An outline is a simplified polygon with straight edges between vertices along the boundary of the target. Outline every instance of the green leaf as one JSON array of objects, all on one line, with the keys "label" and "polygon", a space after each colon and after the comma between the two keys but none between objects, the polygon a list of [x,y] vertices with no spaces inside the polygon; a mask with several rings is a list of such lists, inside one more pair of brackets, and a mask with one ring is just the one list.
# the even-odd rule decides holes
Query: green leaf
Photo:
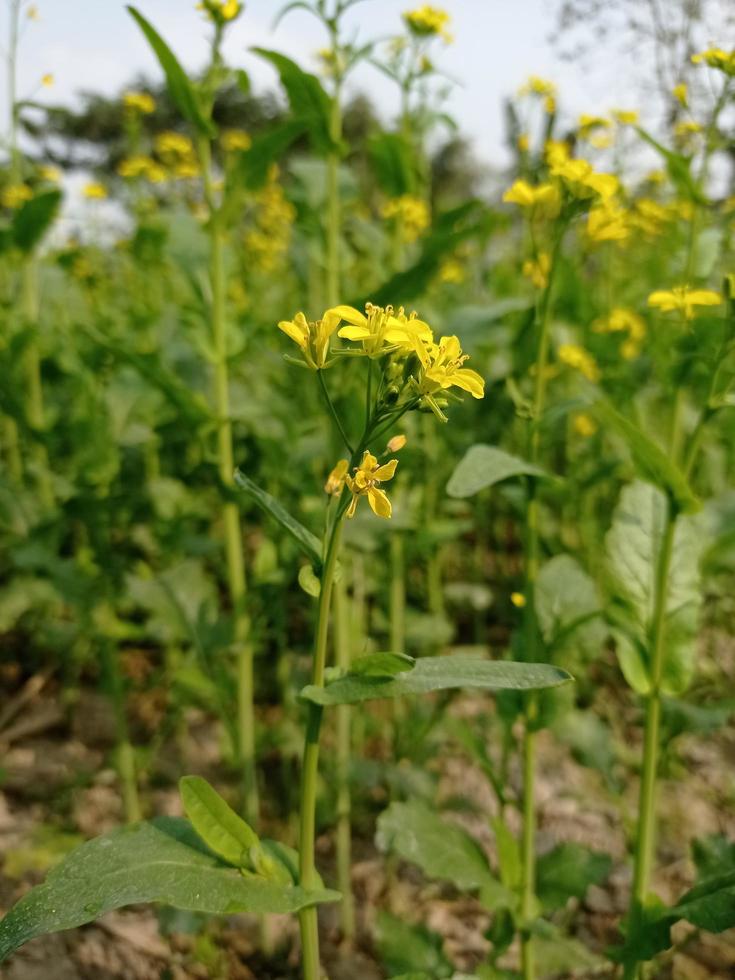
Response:
[{"label": "green leaf", "polygon": [[518,839],[512,833],[506,823],[500,816],[492,820],[492,826],[495,836],[500,875],[503,885],[511,891],[515,891],[520,888],[522,880],[522,861]]},{"label": "green leaf", "polygon": [[421,801],[392,803],[378,818],[376,842],[380,850],[393,852],[405,860],[417,866],[430,878],[451,882],[457,888],[464,891],[479,891],[487,900],[486,904],[491,908],[503,907],[513,903],[513,896],[498,880],[491,870],[486,856],[474,839],[462,828],[445,820]]},{"label": "green leaf", "polygon": [[412,670],[416,662],[415,658],[402,653],[380,652],[356,658],[352,663],[350,671],[353,674],[369,677],[391,678],[399,674]]},{"label": "green leaf", "polygon": [[578,668],[598,655],[608,635],[608,631],[601,619],[601,605],[594,582],[573,557],[565,554],[560,554],[546,562],[539,571],[536,589],[536,605],[540,628],[545,642],[556,662],[560,662],[570,669]]},{"label": "green leaf", "polygon": [[530,476],[538,478],[549,478],[549,474],[539,467],[496,447],[482,444],[475,444],[469,448],[456,467],[447,485],[447,493],[453,498],[467,498],[501,481],[518,476]]},{"label": "green leaf", "polygon": [[553,850],[539,857],[537,867],[537,894],[546,911],[552,911],[565,905],[569,898],[583,898],[590,885],[599,884],[607,878],[613,862],[608,854],[592,851],[574,842],[567,842],[556,846]]},{"label": "green leaf", "polygon": [[690,513],[699,510],[699,504],[684,476],[663,450],[635,425],[621,415],[607,403],[598,402],[594,410],[603,425],[617,433],[627,444],[639,475],[665,492],[678,512]]},{"label": "green leaf", "polygon": [[376,945],[380,956],[389,971],[397,971],[410,977],[429,975],[433,980],[452,977],[454,968],[442,951],[443,942],[439,935],[425,927],[412,925],[381,910],[378,915],[376,926]]},{"label": "green leaf", "polygon": [[254,913],[293,913],[304,907],[321,902],[338,900],[339,893],[322,889],[307,891],[299,887],[285,886],[258,876],[245,877],[236,869],[224,866],[202,843],[187,820],[162,816],[150,822],[138,823],[87,842],[75,850],[53,870],[42,884],[34,888],[10,910],[0,923],[0,961],[35,936],[73,928],[92,921],[114,909],[131,904],[159,902],[182,909],[213,914]]},{"label": "green leaf", "polygon": [[683,196],[688,198],[699,205],[708,206],[709,202],[702,192],[701,188],[691,172],[691,158],[679,153],[672,151],[665,147],[647,132],[639,127],[635,127],[638,133],[644,141],[648,143],[661,156],[665,163],[671,180]]},{"label": "green leaf", "polygon": [[290,146],[308,130],[308,121],[301,119],[296,119],[283,122],[254,139],[250,148],[239,155],[234,171],[238,180],[249,190],[256,190],[264,184],[267,178],[271,164],[281,159]]},{"label": "green leaf", "polygon": [[150,23],[135,7],[128,5],[127,9],[138,24],[154,52],[165,75],[168,89],[171,99],[182,116],[202,135],[211,138],[216,135],[216,128],[211,121],[204,116],[191,83],[179,62],[167,44]]},{"label": "green leaf", "polygon": [[[619,660],[627,681],[640,693],[647,693],[649,685],[649,645],[654,603],[654,584],[667,508],[666,496],[650,484],[637,481],[623,488],[606,541],[606,558],[614,599],[610,614],[613,622]],[[680,694],[689,686],[695,669],[696,639],[701,601],[699,562],[708,537],[697,517],[681,516],[677,519],[669,573],[665,628],[666,655],[661,688],[667,694]]]},{"label": "green leaf", "polygon": [[43,237],[57,214],[62,200],[62,193],[57,189],[51,189],[37,194],[22,205],[14,215],[11,227],[12,238],[14,245],[26,254],[31,253]]},{"label": "green leaf", "polygon": [[332,101],[315,75],[305,72],[293,61],[281,53],[264,48],[254,47],[252,51],[270,62],[277,70],[287,95],[292,112],[298,121],[305,124],[315,152],[325,154],[338,148],[330,136],[330,121]]},{"label": "green leaf", "polygon": [[368,152],[379,188],[389,197],[396,198],[413,192],[415,188],[415,174],[412,159],[411,149],[402,135],[397,133],[383,132],[371,137],[368,143]]},{"label": "green leaf", "polygon": [[729,870],[701,882],[685,894],[663,918],[672,920],[683,919],[701,929],[716,933],[735,927],[735,870]]},{"label": "green leaf", "polygon": [[299,567],[298,577],[298,581],[301,588],[309,595],[313,598],[318,598],[321,591],[321,581],[310,564],[306,564]]},{"label": "green leaf", "polygon": [[503,690],[535,690],[560,685],[572,679],[566,671],[548,664],[530,664],[506,661],[491,661],[475,656],[458,654],[449,656],[419,658],[412,670],[390,678],[367,676],[350,672],[322,687],[311,685],[302,690],[301,697],[318,705],[354,704],[373,699],[392,698],[458,688],[474,688],[494,691]]},{"label": "green leaf", "polygon": [[287,532],[291,534],[307,555],[318,568],[322,566],[322,554],[321,543],[318,538],[307,529],[286,510],[279,501],[258,486],[240,470],[236,469],[234,476],[235,483],[251,497],[255,502],[281,525]]},{"label": "green leaf", "polygon": [[236,867],[246,867],[249,863],[249,853],[252,847],[259,847],[259,838],[246,822],[235,813],[227,803],[207,781],[197,776],[184,776],[179,783],[180,793],[185,812],[200,837],[212,850],[230,864]]}]

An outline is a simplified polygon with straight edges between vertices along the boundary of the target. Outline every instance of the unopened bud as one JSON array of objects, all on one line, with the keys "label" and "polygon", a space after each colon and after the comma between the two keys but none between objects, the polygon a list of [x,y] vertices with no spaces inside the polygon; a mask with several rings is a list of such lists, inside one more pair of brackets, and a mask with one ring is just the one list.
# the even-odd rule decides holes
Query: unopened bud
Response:
[{"label": "unopened bud", "polygon": [[393,437],[388,441],[386,449],[387,452],[392,453],[400,451],[407,443],[407,436],[400,434]]}]

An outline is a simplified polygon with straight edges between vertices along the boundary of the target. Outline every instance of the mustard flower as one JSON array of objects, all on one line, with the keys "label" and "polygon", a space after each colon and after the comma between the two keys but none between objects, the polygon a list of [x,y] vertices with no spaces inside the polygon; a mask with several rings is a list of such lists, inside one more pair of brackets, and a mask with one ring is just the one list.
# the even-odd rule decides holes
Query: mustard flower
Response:
[{"label": "mustard flower", "polygon": [[526,599],[524,594],[520,592],[513,591],[510,596],[511,603],[517,608],[521,608],[525,607],[526,603]]},{"label": "mustard flower", "polygon": [[385,492],[378,485],[393,478],[398,462],[397,458],[379,466],[378,459],[366,450],[358,467],[355,467],[354,476],[346,475],[345,480],[348,488],[352,494],[352,499],[346,513],[347,517],[353,517],[359,500],[361,496],[367,496],[368,502],[375,515],[389,520],[392,513],[392,506]]},{"label": "mustard flower", "polygon": [[423,341],[430,342],[432,338],[432,329],[413,312],[407,317],[402,307],[396,314],[391,306],[384,308],[368,303],[364,314],[351,307],[343,305],[338,306],[327,312],[337,316],[338,321],[346,321],[347,325],[341,328],[338,333],[341,338],[362,343],[364,353],[372,357],[381,355],[391,350],[403,349],[407,352],[415,350],[418,342]]},{"label": "mustard flower", "polygon": [[538,289],[544,289],[548,284],[548,276],[550,271],[551,263],[550,255],[546,252],[541,252],[536,259],[529,259],[524,262],[522,268],[522,274]]},{"label": "mustard flower", "polygon": [[407,437],[403,434],[399,434],[393,437],[387,442],[386,451],[391,453],[399,451],[404,448],[407,443]]},{"label": "mustard flower", "polygon": [[692,289],[685,285],[666,290],[658,290],[650,294],[648,298],[648,306],[659,309],[663,312],[680,312],[686,321],[695,317],[695,308],[699,306],[715,306],[721,304],[722,298],[719,293],[708,289]]},{"label": "mustard flower", "polygon": [[465,267],[457,258],[451,258],[443,261],[440,266],[439,271],[439,279],[442,283],[449,284],[460,284],[464,282],[466,278]]},{"label": "mustard flower", "polygon": [[581,159],[569,159],[552,163],[550,168],[552,175],[560,179],[567,190],[573,197],[582,200],[587,200],[597,196],[604,200],[608,199],[616,193],[619,187],[619,181],[614,175],[596,172],[588,161]]},{"label": "mustard flower", "polygon": [[341,319],[338,313],[329,309],[319,321],[308,321],[303,312],[298,312],[291,321],[280,321],[277,326],[298,345],[301,350],[304,361],[312,370],[319,370],[329,366],[327,361],[330,340]]},{"label": "mustard flower", "polygon": [[682,82],[674,86],[672,90],[672,95],[682,107],[686,108],[688,103],[688,88],[686,83]]},{"label": "mustard flower", "polygon": [[145,92],[132,91],[124,92],[123,101],[124,107],[133,112],[137,112],[143,114],[151,114],[155,111],[156,105],[155,99],[149,94]]},{"label": "mustard flower", "polygon": [[108,198],[108,192],[104,185],[98,182],[90,182],[85,185],[83,189],[83,193],[86,198],[100,200]]},{"label": "mustard flower", "polygon": [[3,206],[10,209],[17,209],[33,197],[33,192],[30,187],[24,184],[10,184],[4,188],[0,197],[0,202]]},{"label": "mustard flower", "polygon": [[587,220],[586,233],[589,240],[593,242],[618,241],[626,239],[630,233],[630,229],[627,219],[627,213],[616,204],[610,201],[606,201],[590,209]]},{"label": "mustard flower", "polygon": [[418,391],[427,398],[428,407],[444,421],[446,417],[440,412],[433,396],[443,390],[456,387],[468,392],[475,398],[480,399],[484,397],[484,380],[480,374],[463,366],[470,356],[463,353],[457,336],[442,336],[439,343],[419,341],[416,348],[421,366],[418,382]]},{"label": "mustard flower", "polygon": [[555,184],[548,182],[533,186],[523,179],[518,179],[503,195],[503,201],[507,203],[513,203],[528,209],[534,217],[552,219],[558,216],[561,206],[561,196],[558,188]]},{"label": "mustard flower", "polygon": [[252,144],[252,139],[247,131],[235,129],[226,130],[222,133],[221,142],[223,149],[227,152],[239,152],[249,150]]},{"label": "mustard flower", "polygon": [[595,434],[597,430],[597,426],[595,422],[589,414],[582,412],[577,412],[573,417],[572,423],[575,432],[584,438],[588,438]]},{"label": "mustard flower", "polygon": [[735,50],[727,52],[722,49],[713,47],[699,53],[692,55],[691,59],[694,64],[700,64],[704,63],[710,67],[721,71],[730,77],[735,76]]},{"label": "mustard flower", "polygon": [[639,115],[638,111],[634,110],[617,109],[612,111],[612,115],[616,122],[621,125],[636,125],[639,120]]},{"label": "mustard flower", "polygon": [[202,2],[197,4],[197,9],[203,11],[207,17],[214,22],[224,22],[233,20],[238,16],[242,9],[242,4],[237,0],[202,0]]},{"label": "mustard flower", "polygon": [[597,363],[590,353],[578,344],[570,343],[560,345],[558,352],[559,361],[579,371],[589,381],[595,383],[600,380],[600,372]]},{"label": "mustard flower", "polygon": [[397,221],[403,240],[407,242],[414,242],[428,226],[430,222],[430,215],[428,207],[424,200],[413,195],[405,194],[387,201],[380,212],[383,218]]},{"label": "mustard flower", "polygon": [[403,14],[403,19],[411,33],[418,37],[432,37],[439,36],[447,43],[452,43],[453,37],[447,29],[450,19],[449,13],[439,8],[424,3],[424,5],[412,11],[408,11]]},{"label": "mustard flower", "polygon": [[330,473],[324,486],[324,492],[331,496],[338,496],[342,491],[347,473],[349,468],[349,461],[346,459],[340,459]]},{"label": "mustard flower", "polygon": [[54,85],[54,75],[50,73],[47,73],[42,76],[41,81],[41,85],[44,87],[49,88]]}]

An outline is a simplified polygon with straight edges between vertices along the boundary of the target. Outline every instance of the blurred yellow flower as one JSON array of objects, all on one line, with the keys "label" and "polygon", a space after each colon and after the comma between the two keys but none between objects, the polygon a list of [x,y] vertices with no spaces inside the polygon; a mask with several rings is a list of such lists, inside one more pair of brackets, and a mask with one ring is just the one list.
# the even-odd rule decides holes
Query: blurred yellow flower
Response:
[{"label": "blurred yellow flower", "polygon": [[554,166],[562,163],[570,159],[570,147],[565,141],[557,140],[547,140],[544,146],[544,156],[546,163],[550,166]]},{"label": "blurred yellow flower", "polygon": [[574,414],[572,422],[574,430],[576,433],[584,438],[588,438],[595,434],[597,430],[597,425],[594,420],[589,414],[582,412],[578,412]]},{"label": "blurred yellow flower", "polygon": [[126,109],[143,114],[151,114],[155,111],[156,105],[155,99],[149,94],[145,92],[133,91],[126,91],[123,96],[123,104]]},{"label": "blurred yellow flower", "polygon": [[525,607],[526,603],[526,599],[523,593],[515,591],[511,593],[510,598],[511,603],[517,608],[521,608]]},{"label": "blurred yellow flower", "polygon": [[675,136],[681,139],[685,139],[693,135],[701,133],[703,129],[702,125],[694,120],[683,120],[676,123],[674,130]]},{"label": "blurred yellow flower", "polygon": [[169,130],[161,133],[156,136],[154,141],[156,152],[164,158],[167,156],[176,157],[189,157],[194,155],[194,146],[190,137],[184,134],[174,131]]},{"label": "blurred yellow flower", "polygon": [[579,135],[586,138],[593,130],[602,128],[605,129],[609,128],[611,124],[609,120],[603,117],[587,114],[583,114],[579,116],[578,125]]},{"label": "blurred yellow flower", "polygon": [[348,488],[352,494],[352,499],[346,513],[347,517],[353,517],[359,500],[361,496],[367,496],[368,502],[375,515],[389,520],[392,513],[392,506],[387,496],[379,485],[393,478],[398,462],[395,458],[380,466],[377,458],[366,450],[360,463],[355,469],[354,476],[346,475],[345,480]]},{"label": "blurred yellow flower", "polygon": [[440,266],[439,271],[439,278],[442,283],[451,284],[460,284],[464,282],[466,278],[465,268],[463,264],[455,258],[451,258],[443,261]]},{"label": "blurred yellow flower", "polygon": [[38,8],[34,3],[27,9],[26,15],[29,20],[35,21],[39,21],[40,17]]},{"label": "blurred yellow flower", "polygon": [[621,125],[636,125],[639,120],[639,112],[635,110],[615,109],[612,113],[613,118]]},{"label": "blurred yellow flower", "polygon": [[83,195],[87,198],[100,200],[108,198],[108,192],[105,186],[98,182],[88,182],[83,189]]},{"label": "blurred yellow flower", "polygon": [[450,20],[450,14],[440,8],[425,4],[412,11],[404,12],[403,19],[409,29],[415,36],[423,37],[441,36],[446,43],[452,43],[453,37],[447,28]]},{"label": "blurred yellow flower", "polygon": [[344,485],[350,462],[346,459],[340,459],[330,473],[324,485],[324,492],[331,496],[336,496],[340,494]]},{"label": "blurred yellow flower", "polygon": [[548,284],[548,277],[551,265],[551,259],[549,254],[545,252],[541,252],[536,259],[529,259],[523,262],[522,273],[537,289],[544,289]]},{"label": "blurred yellow flower", "polygon": [[570,159],[554,163],[550,167],[552,175],[560,179],[569,193],[578,199],[586,200],[598,195],[604,200],[615,194],[619,187],[618,178],[611,174],[596,172],[588,161],[581,159]]},{"label": "blurred yellow flower", "polygon": [[409,194],[405,194],[387,201],[380,212],[383,218],[396,221],[400,228],[402,239],[407,242],[414,242],[429,225],[430,221],[430,214],[428,206],[423,199]]},{"label": "blurred yellow flower", "polygon": [[529,136],[525,133],[521,133],[517,139],[517,146],[518,150],[522,153],[528,152],[530,144]]},{"label": "blurred yellow flower", "polygon": [[649,307],[657,308],[664,312],[680,312],[686,320],[691,320],[695,315],[695,307],[702,306],[714,306],[722,304],[722,298],[718,292],[706,289],[692,289],[685,285],[666,290],[655,291],[648,296],[648,303]]},{"label": "blurred yellow flower", "polygon": [[204,0],[197,4],[197,9],[203,11],[212,21],[229,21],[234,19],[238,16],[242,9],[242,4],[237,0]]},{"label": "blurred yellow flower", "polygon": [[555,218],[559,213],[561,205],[561,198],[558,187],[552,183],[548,182],[533,186],[523,179],[514,182],[512,186],[503,194],[502,200],[507,203],[513,203],[530,210],[534,217],[545,218]]},{"label": "blurred yellow flower", "polygon": [[53,86],[54,82],[54,75],[50,73],[47,73],[42,76],[41,81],[42,86],[49,88]]},{"label": "blurred yellow flower", "polygon": [[5,207],[11,209],[17,209],[33,197],[33,192],[30,187],[24,184],[10,184],[3,189],[0,198],[0,203]]},{"label": "blurred yellow flower", "polygon": [[597,364],[593,356],[581,346],[574,343],[567,343],[560,345],[558,351],[558,356],[560,361],[566,365],[579,371],[589,381],[594,383],[600,380],[600,372]]},{"label": "blurred yellow flower", "polygon": [[249,150],[252,145],[252,138],[246,131],[237,129],[229,129],[222,132],[221,142],[223,149],[227,152],[236,152]]},{"label": "blurred yellow flower", "polygon": [[646,329],[644,320],[635,312],[626,308],[616,307],[606,316],[595,320],[592,326],[593,331],[597,333],[611,333],[627,331],[632,339],[641,340],[645,335]]},{"label": "blurred yellow flower", "polygon": [[722,49],[713,47],[699,53],[692,55],[691,60],[694,64],[706,64],[710,67],[721,71],[730,76],[735,76],[735,50],[727,52]]},{"label": "blurred yellow flower", "polygon": [[589,212],[586,229],[586,234],[589,240],[593,242],[618,241],[624,240],[629,236],[630,232],[626,211],[616,203],[609,201],[592,208]]},{"label": "blurred yellow flower", "polygon": [[298,345],[301,350],[304,360],[309,367],[314,370],[320,370],[328,366],[327,361],[330,339],[340,322],[340,315],[335,310],[327,310],[321,320],[313,321],[308,321],[303,312],[298,312],[292,321],[280,321],[277,326]]},{"label": "blurred yellow flower", "polygon": [[686,107],[688,102],[688,89],[687,84],[682,82],[674,86],[672,90],[672,94],[682,107]]},{"label": "blurred yellow flower", "polygon": [[165,169],[151,157],[143,155],[136,155],[122,160],[117,167],[117,173],[125,179],[132,179],[143,177],[155,183],[163,182],[168,177]]},{"label": "blurred yellow flower", "polygon": [[61,179],[61,171],[56,167],[48,165],[41,165],[38,169],[38,175],[40,179],[52,183],[58,183]]}]

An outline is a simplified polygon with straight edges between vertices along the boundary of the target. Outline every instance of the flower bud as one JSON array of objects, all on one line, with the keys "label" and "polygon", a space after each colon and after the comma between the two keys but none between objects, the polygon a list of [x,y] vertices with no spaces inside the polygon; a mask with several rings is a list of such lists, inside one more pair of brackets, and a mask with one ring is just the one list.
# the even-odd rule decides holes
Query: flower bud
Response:
[{"label": "flower bud", "polygon": [[392,453],[400,451],[407,443],[407,438],[404,434],[400,434],[393,437],[388,441],[386,449],[387,452]]}]

